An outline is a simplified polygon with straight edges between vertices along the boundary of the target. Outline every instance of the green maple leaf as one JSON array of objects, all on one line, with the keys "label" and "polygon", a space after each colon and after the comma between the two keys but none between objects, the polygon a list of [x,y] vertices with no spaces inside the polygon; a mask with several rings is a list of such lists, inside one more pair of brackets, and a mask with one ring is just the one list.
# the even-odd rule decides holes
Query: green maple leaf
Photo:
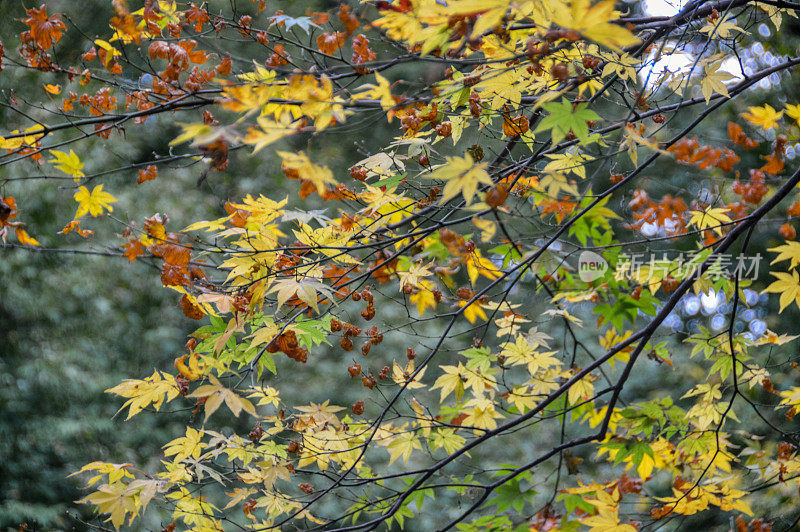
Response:
[{"label": "green maple leaf", "polygon": [[589,128],[587,122],[601,120],[601,117],[591,110],[586,108],[588,103],[577,104],[573,110],[573,104],[566,99],[562,99],[560,103],[554,102],[548,103],[541,106],[550,114],[542,120],[534,132],[544,131],[550,129],[552,137],[552,143],[556,144],[567,136],[571,130],[582,141],[587,139],[589,135]]}]

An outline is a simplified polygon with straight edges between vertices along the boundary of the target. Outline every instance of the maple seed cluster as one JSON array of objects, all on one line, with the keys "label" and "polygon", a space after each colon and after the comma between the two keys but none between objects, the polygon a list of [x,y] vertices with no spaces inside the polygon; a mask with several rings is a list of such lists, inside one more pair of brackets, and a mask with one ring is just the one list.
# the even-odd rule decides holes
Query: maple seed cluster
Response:
[{"label": "maple seed cluster", "polygon": [[308,350],[304,348],[300,348],[294,331],[290,330],[286,330],[274,338],[267,346],[266,351],[271,354],[281,351],[285,353],[290,358],[299,362],[306,363],[308,355]]},{"label": "maple seed cluster", "polygon": [[368,286],[359,293],[357,292],[352,294],[351,298],[355,301],[358,301],[362,299],[367,303],[367,308],[360,313],[363,319],[369,321],[373,319],[375,315],[374,301],[374,297]]},{"label": "maple seed cluster", "polygon": [[249,439],[254,443],[258,442],[264,436],[264,431],[260,423],[257,423],[248,435],[248,439]]},{"label": "maple seed cluster", "polygon": [[353,349],[353,343],[350,337],[361,335],[362,329],[349,323],[343,323],[337,319],[331,319],[331,331],[336,332],[343,331],[343,337],[340,341],[340,345],[345,351],[349,351]]},{"label": "maple seed cluster", "polygon": [[[354,346],[352,337],[358,336],[362,333],[362,329],[349,323],[344,323],[335,318],[331,319],[331,332],[343,332],[343,337],[340,341],[340,346],[346,351],[352,350]],[[377,327],[373,326],[365,331],[368,340],[361,348],[362,354],[367,357],[372,346],[380,344],[383,340],[383,334],[379,333]]]}]

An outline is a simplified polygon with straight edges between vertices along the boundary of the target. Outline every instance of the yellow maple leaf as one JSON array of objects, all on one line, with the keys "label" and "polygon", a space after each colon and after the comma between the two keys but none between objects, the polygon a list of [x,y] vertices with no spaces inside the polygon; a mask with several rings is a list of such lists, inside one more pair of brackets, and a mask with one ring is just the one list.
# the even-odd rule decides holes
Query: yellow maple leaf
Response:
[{"label": "yellow maple leaf", "polygon": [[273,287],[269,290],[269,293],[277,292],[277,299],[278,305],[276,311],[280,309],[290,298],[296,297],[318,312],[318,292],[322,292],[327,298],[334,299],[330,288],[319,281],[312,278],[307,278],[300,281],[292,279],[284,279],[277,281]]},{"label": "yellow maple leaf", "polygon": [[486,171],[487,163],[475,164],[471,156],[467,154],[463,157],[448,157],[446,163],[433,171],[428,178],[448,181],[444,187],[441,202],[443,203],[456,196],[460,192],[469,206],[477,190],[478,184],[492,185],[491,178]]},{"label": "yellow maple leaf", "polygon": [[74,219],[79,218],[87,213],[94,217],[102,214],[105,209],[109,212],[113,212],[113,208],[110,204],[119,201],[109,193],[103,191],[103,184],[94,187],[91,192],[84,186],[80,186],[78,191],[73,196],[79,205]]},{"label": "yellow maple leaf", "polygon": [[225,387],[212,375],[208,376],[212,384],[200,386],[191,394],[186,397],[206,397],[205,406],[205,420],[207,420],[219,407],[224,401],[233,414],[238,417],[239,413],[243,410],[252,415],[257,416],[254,406],[250,401],[241,397],[231,390]]},{"label": "yellow maple leaf", "polygon": [[380,100],[381,107],[385,112],[394,107],[395,103],[390,90],[391,85],[388,80],[376,72],[375,77],[379,85],[368,84],[362,85],[357,89],[364,89],[363,91],[352,95],[351,100],[353,101],[366,98],[376,99]]},{"label": "yellow maple leaf", "polygon": [[258,399],[258,404],[259,406],[272,404],[277,407],[280,405],[279,391],[274,388],[269,386],[255,387],[251,388],[252,392],[247,396],[252,399]]},{"label": "yellow maple leaf", "polygon": [[777,112],[774,108],[767,104],[762,107],[751,107],[748,109],[749,113],[743,113],[742,116],[754,125],[760,126],[763,131],[773,127],[777,127],[777,120],[781,118],[784,112],[783,111]]},{"label": "yellow maple leaf", "polygon": [[779,313],[783,311],[793,300],[800,309],[800,278],[796,270],[792,270],[791,274],[783,272],[769,272],[778,279],[768,286],[764,291],[768,293],[777,293],[781,295],[779,301],[780,305]]},{"label": "yellow maple leaf", "polygon": [[800,125],[800,104],[797,105],[787,104],[784,111],[786,115],[793,119]]},{"label": "yellow maple leaf", "polygon": [[786,244],[772,248],[768,248],[768,251],[778,252],[778,256],[770,263],[771,265],[785,260],[790,260],[790,264],[789,268],[793,269],[800,264],[800,242],[792,241],[787,241]]},{"label": "yellow maple leaf", "polygon": [[84,165],[72,149],[68,154],[58,150],[49,150],[50,154],[55,158],[48,161],[54,166],[63,172],[75,178],[75,181],[78,181],[80,177],[86,177],[82,170]]},{"label": "yellow maple leaf", "polygon": [[320,228],[314,229],[303,223],[300,230],[293,231],[298,241],[309,246],[312,249],[342,264],[358,264],[359,262],[343,250],[347,247],[352,233],[348,231],[342,231],[337,227],[330,225]]},{"label": "yellow maple leaf", "polygon": [[599,44],[612,48],[618,48],[637,44],[641,41],[624,27],[608,22],[618,16],[614,8],[615,4],[614,0],[605,0],[592,6],[589,0],[573,0],[569,4],[555,1],[552,5],[554,10],[553,21],[557,24],[574,30]]},{"label": "yellow maple leaf", "polygon": [[520,414],[533,409],[536,405],[538,401],[538,398],[528,390],[527,386],[515,386],[511,392],[508,395],[506,399],[516,407]]},{"label": "yellow maple leaf", "polygon": [[410,376],[414,373],[415,369],[413,360],[410,360],[404,369],[399,366],[396,361],[393,364],[392,380],[399,386],[405,385],[408,389],[423,388],[426,386],[419,381],[425,376],[424,375],[427,368],[423,368],[414,378],[413,380],[406,379],[406,375]]},{"label": "yellow maple leaf", "polygon": [[497,229],[497,225],[493,221],[484,219],[474,216],[472,219],[473,224],[481,231],[481,242],[488,242],[492,240],[496,233]]},{"label": "yellow maple leaf", "polygon": [[570,404],[575,405],[582,402],[590,400],[594,394],[594,387],[593,382],[597,378],[589,374],[573,384],[568,391],[568,399]]},{"label": "yellow maple leaf", "polygon": [[701,91],[707,103],[708,104],[713,93],[716,92],[726,97],[730,97],[726,87],[725,82],[734,78],[734,76],[728,72],[718,70],[722,65],[723,61],[722,59],[704,67],[704,75],[701,84]]},{"label": "yellow maple leaf", "polygon": [[214,127],[202,123],[175,123],[183,128],[183,132],[169,143],[170,146],[174,146],[192,139],[190,146],[195,147],[210,144],[218,140],[223,140],[227,142],[237,141],[238,137],[229,128],[223,127]]},{"label": "yellow maple leaf", "polygon": [[462,300],[457,302],[460,309],[461,308],[466,307],[463,312],[464,315],[469,322],[473,325],[479,318],[481,321],[485,321],[488,319],[486,314],[483,309],[481,304],[477,301],[472,303],[467,306],[468,302]]},{"label": "yellow maple leaf", "polygon": [[289,120],[276,121],[264,116],[259,116],[257,119],[260,128],[250,127],[247,134],[242,140],[245,144],[254,145],[253,153],[255,154],[266,146],[282,138],[296,133],[296,130],[290,126]]},{"label": "yellow maple leaf", "polygon": [[780,404],[782,405],[791,407],[789,412],[792,414],[796,414],[800,409],[800,387],[792,387],[791,389],[779,392],[779,396],[783,398]]},{"label": "yellow maple leaf", "polygon": [[413,432],[406,432],[397,436],[388,444],[387,449],[390,455],[390,464],[395,460],[402,456],[404,463],[407,463],[414,449],[422,449],[421,443]]},{"label": "yellow maple leaf", "polygon": [[504,416],[497,412],[493,401],[487,397],[477,397],[467,402],[465,406],[468,407],[463,411],[466,415],[462,423],[466,426],[470,426],[475,428],[474,435],[480,435],[484,432],[478,429],[492,430],[497,427],[496,419]]},{"label": "yellow maple leaf", "polygon": [[419,315],[422,316],[427,308],[435,309],[437,304],[436,299],[433,292],[435,285],[429,281],[422,279],[419,284],[419,290],[411,294],[409,297],[410,302],[416,304]]},{"label": "yellow maple leaf", "polygon": [[103,475],[108,475],[109,482],[113,483],[125,477],[134,478],[134,475],[129,472],[126,468],[134,466],[130,463],[108,463],[99,461],[95,461],[85,465],[80,470],[68,475],[71,477],[87,471],[97,471],[99,474],[93,477],[87,482],[87,486],[91,486],[103,477]]},{"label": "yellow maple leaf", "polygon": [[517,71],[503,67],[502,71],[493,70],[481,77],[481,81],[476,87],[480,92],[482,99],[491,99],[490,106],[492,110],[497,110],[506,105],[508,105],[515,109],[519,107],[522,97],[522,93],[521,80],[525,80],[525,86],[527,87],[527,80]]},{"label": "yellow maple leaf", "polygon": [[32,145],[44,137],[43,126],[36,125],[25,129],[24,133],[31,133],[27,135],[17,136],[21,134],[19,130],[13,130],[6,136],[10,137],[15,136],[11,138],[0,137],[0,148],[10,150],[15,150],[25,145]]},{"label": "yellow maple leaf", "polygon": [[408,270],[402,271],[398,271],[397,274],[399,278],[399,285],[401,292],[406,284],[415,287],[419,285],[421,279],[432,275],[432,272],[427,268],[431,264],[425,265],[421,262],[414,262],[409,265]]},{"label": "yellow maple leaf", "polygon": [[109,485],[103,485],[99,487],[97,491],[76,502],[83,503],[90,503],[97,507],[99,513],[110,514],[109,519],[114,527],[118,530],[125,520],[126,514],[131,514],[131,518],[137,514],[140,507],[134,490],[131,489],[120,481]]},{"label": "yellow maple leaf", "polygon": [[727,39],[732,36],[734,30],[744,34],[749,34],[749,33],[736,25],[736,23],[731,20],[716,20],[718,21],[706,23],[700,30],[701,33],[707,34],[709,38],[717,36],[722,39]]},{"label": "yellow maple leaf", "polygon": [[471,283],[474,285],[480,275],[484,276],[490,280],[494,280],[500,277],[502,272],[491,260],[482,256],[480,249],[476,249],[466,257],[465,264]]},{"label": "yellow maple leaf", "polygon": [[138,413],[151,404],[157,412],[165,402],[170,401],[179,395],[179,389],[173,376],[154,371],[152,375],[143,380],[129,379],[114,387],[105,390],[106,393],[113,393],[128,398],[120,409],[129,408],[127,419]]},{"label": "yellow maple leaf", "polygon": [[620,524],[617,508],[613,509],[599,508],[597,514],[583,520],[583,524],[590,527],[589,532],[636,532],[637,529],[633,526],[628,524]]},{"label": "yellow maple leaf", "polygon": [[440,402],[444,402],[445,398],[451,393],[455,393],[458,402],[465,392],[463,376],[467,373],[467,369],[459,361],[458,366],[444,365],[440,367],[445,373],[437,378],[431,390],[441,388],[440,395]]},{"label": "yellow maple leaf", "polygon": [[174,455],[173,462],[179,462],[190,457],[198,460],[202,452],[203,447],[201,440],[205,433],[201,430],[199,431],[187,426],[185,436],[174,439],[163,446],[165,450],[164,453],[167,457]]},{"label": "yellow maple leaf", "polygon": [[553,356],[556,352],[537,352],[534,348],[522,334],[518,334],[515,339],[515,342],[506,342],[503,346],[501,354],[505,359],[506,363],[512,366],[526,365],[528,371],[531,375],[535,375],[542,369],[560,366],[561,362]]},{"label": "yellow maple leaf", "polygon": [[729,223],[733,220],[724,213],[729,210],[726,208],[713,208],[709,207],[701,211],[695,210],[688,212],[691,216],[690,223],[699,229],[704,230],[710,228],[716,233],[721,236],[723,233],[722,224]]},{"label": "yellow maple leaf", "polygon": [[466,441],[466,439],[460,436],[452,429],[438,429],[433,432],[429,442],[432,451],[442,447],[448,454],[452,454],[455,451],[463,446]]}]

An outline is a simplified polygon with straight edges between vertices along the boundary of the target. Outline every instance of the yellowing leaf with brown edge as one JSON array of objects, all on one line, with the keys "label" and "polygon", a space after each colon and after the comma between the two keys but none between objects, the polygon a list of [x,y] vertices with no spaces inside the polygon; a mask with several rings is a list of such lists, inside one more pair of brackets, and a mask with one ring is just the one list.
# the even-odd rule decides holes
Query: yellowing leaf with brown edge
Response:
[{"label": "yellowing leaf with brown edge", "polygon": [[57,234],[67,234],[74,231],[74,232],[78,233],[81,237],[86,238],[93,235],[94,231],[84,229],[80,227],[80,220],[73,220],[67,223],[67,225]]},{"label": "yellowing leaf with brown edge", "polygon": [[276,311],[280,309],[290,298],[296,297],[318,312],[318,292],[324,293],[328,298],[332,298],[332,292],[330,288],[319,281],[307,278],[300,281],[292,279],[284,279],[277,282],[269,291],[268,293],[277,292],[277,299],[278,305]]},{"label": "yellowing leaf with brown edge", "polygon": [[329,183],[336,186],[338,182],[333,176],[331,170],[326,167],[317,165],[312,162],[307,155],[302,152],[293,153],[293,152],[278,151],[277,153],[283,160],[282,166],[285,172],[290,171],[294,171],[299,179],[306,179],[312,182],[315,186],[319,194],[325,193],[325,185]]},{"label": "yellowing leaf with brown edge", "polygon": [[15,234],[20,244],[25,245],[37,247],[39,246],[39,242],[34,238],[29,235],[24,229],[17,227],[19,228],[15,228]]},{"label": "yellowing leaf with brown edge", "polygon": [[769,272],[777,279],[763,291],[767,293],[777,293],[781,295],[779,301],[780,305],[779,313],[794,301],[800,309],[800,277],[795,269],[791,273],[781,272]]}]

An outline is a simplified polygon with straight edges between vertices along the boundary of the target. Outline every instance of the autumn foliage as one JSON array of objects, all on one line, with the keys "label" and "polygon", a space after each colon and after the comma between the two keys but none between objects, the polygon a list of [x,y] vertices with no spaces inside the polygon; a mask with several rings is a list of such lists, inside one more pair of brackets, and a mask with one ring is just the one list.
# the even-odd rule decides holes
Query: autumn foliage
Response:
[{"label": "autumn foliage", "polygon": [[[256,1],[238,10],[225,3],[113,0],[106,35],[79,39],[81,50],[69,55],[60,44],[79,29],[48,5],[23,10],[17,41],[0,48],[4,73],[32,72],[41,79],[41,94],[9,99],[19,121],[0,133],[3,165],[58,179],[75,215],[55,227],[33,226],[26,217],[26,188],[0,177],[0,239],[6,247],[34,250],[45,233],[64,250],[95,241],[98,227],[115,227],[116,240],[102,242],[108,255],[159,268],[154,280],[175,292],[175,303],[198,327],[173,363],[109,388],[127,419],[148,415],[179,416],[187,425],[150,464],[110,463],[103,455],[77,472],[86,483],[85,502],[115,528],[138,529],[151,512],[166,518],[164,530],[425,529],[625,532],[667,526],[764,531],[795,518],[800,462],[796,438],[800,391],[793,322],[779,318],[800,310],[800,247],[795,234],[800,205],[794,143],[800,139],[800,105],[786,86],[797,87],[797,57],[774,54],[771,65],[735,72],[739,50],[770,46],[758,25],[778,31],[794,23],[793,3],[692,0],[671,17],[644,16],[611,0],[369,1],[302,13]],[[218,217],[177,228],[166,213],[127,221],[124,190],[166,186],[178,165],[188,165],[201,187],[216,176],[238,174],[248,158],[275,163],[266,187],[219,202]],[[169,146],[114,169],[98,168],[85,153],[88,145],[116,146],[148,133],[148,120],[164,116],[175,132]],[[771,104],[749,99],[757,84],[784,75]],[[659,59],[691,49],[692,67],[657,70]],[[770,256],[760,273],[735,267],[762,250]],[[340,368],[320,383],[302,377],[325,362]],[[342,147],[356,142],[358,157]]]}]

